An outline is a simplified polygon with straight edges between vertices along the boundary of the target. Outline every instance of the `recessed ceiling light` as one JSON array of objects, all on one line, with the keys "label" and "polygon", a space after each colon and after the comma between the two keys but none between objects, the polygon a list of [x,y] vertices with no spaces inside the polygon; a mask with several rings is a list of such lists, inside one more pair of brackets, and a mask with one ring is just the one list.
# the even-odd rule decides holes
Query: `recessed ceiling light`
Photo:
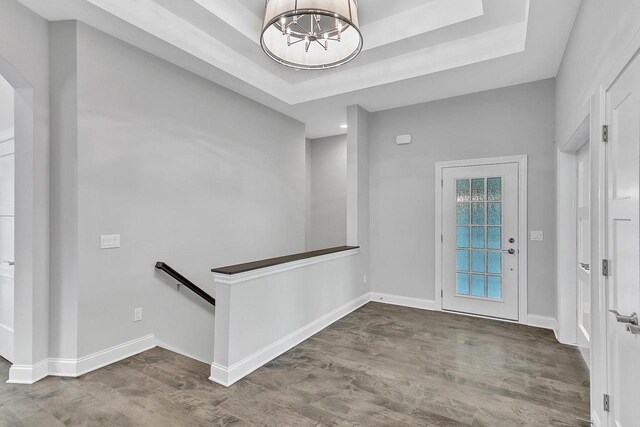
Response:
[{"label": "recessed ceiling light", "polygon": [[339,128],[346,129],[348,128],[348,125],[346,124],[343,124],[339,126],[341,127]]}]

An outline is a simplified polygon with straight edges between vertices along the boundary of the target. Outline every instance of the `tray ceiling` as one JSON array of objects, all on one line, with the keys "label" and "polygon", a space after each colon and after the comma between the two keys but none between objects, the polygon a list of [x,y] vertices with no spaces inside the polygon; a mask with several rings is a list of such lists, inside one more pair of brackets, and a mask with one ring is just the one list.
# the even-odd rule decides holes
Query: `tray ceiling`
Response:
[{"label": "tray ceiling", "polygon": [[300,120],[306,123],[309,138],[340,133],[339,126],[345,121],[345,105],[357,103],[372,111],[468,93],[555,76],[579,6],[578,0],[360,0],[360,23],[365,42],[362,54],[344,67],[321,71],[298,71],[286,68],[266,57],[259,45],[263,0],[44,0],[19,0],[49,20],[77,19]]}]

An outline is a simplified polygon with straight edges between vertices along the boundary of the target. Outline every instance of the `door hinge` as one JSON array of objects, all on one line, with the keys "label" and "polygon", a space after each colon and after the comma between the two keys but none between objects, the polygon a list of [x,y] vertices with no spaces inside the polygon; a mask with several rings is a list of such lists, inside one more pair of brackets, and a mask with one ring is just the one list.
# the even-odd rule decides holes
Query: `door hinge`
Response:
[{"label": "door hinge", "polygon": [[443,298],[443,291],[441,288],[441,298]]},{"label": "door hinge", "polygon": [[443,243],[443,236],[441,233],[441,243]]},{"label": "door hinge", "polygon": [[605,259],[603,259],[602,262],[602,275],[606,277],[609,276],[609,260]]},{"label": "door hinge", "polygon": [[441,179],[441,186],[443,189],[443,179]]},{"label": "door hinge", "polygon": [[610,410],[610,397],[608,394],[604,394],[603,397],[603,409],[605,412],[609,412]]},{"label": "door hinge", "polygon": [[609,138],[609,126],[607,125],[603,125],[602,130],[602,141],[605,143],[607,143]]}]

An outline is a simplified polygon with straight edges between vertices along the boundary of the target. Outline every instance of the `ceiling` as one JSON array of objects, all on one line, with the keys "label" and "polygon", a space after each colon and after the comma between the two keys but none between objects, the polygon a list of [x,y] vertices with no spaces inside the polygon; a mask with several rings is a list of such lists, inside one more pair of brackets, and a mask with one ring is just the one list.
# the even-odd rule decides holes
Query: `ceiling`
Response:
[{"label": "ceiling", "polygon": [[555,77],[581,0],[360,0],[360,26],[364,39],[364,50],[355,60],[341,67],[329,70],[298,71],[287,68],[271,60],[262,52],[259,42],[264,0],[18,0],[49,20],[77,19],[306,123],[308,137],[313,138],[343,133],[339,126],[346,121],[346,105],[359,104],[371,112],[548,78]]}]

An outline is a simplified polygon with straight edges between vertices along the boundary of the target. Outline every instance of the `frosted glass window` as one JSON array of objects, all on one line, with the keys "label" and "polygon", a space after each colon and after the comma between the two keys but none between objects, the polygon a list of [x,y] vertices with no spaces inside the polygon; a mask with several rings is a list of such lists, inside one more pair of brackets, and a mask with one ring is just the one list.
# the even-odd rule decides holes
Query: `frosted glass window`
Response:
[{"label": "frosted glass window", "polygon": [[469,246],[469,227],[459,227],[461,226],[457,227],[457,247],[460,248],[468,248]]},{"label": "frosted glass window", "polygon": [[502,186],[502,178],[498,177],[462,179],[456,181],[456,212],[457,234],[456,269],[456,293],[461,296],[470,296],[498,300],[502,299],[502,227],[503,223]]},{"label": "frosted glass window", "polygon": [[456,182],[456,196],[458,202],[466,202],[470,201],[470,181],[467,179],[458,179]]},{"label": "frosted glass window", "polygon": [[475,227],[471,227],[472,231],[472,243],[471,247],[477,249],[484,249],[485,247],[485,227],[479,227],[473,226]]},{"label": "frosted glass window", "polygon": [[501,252],[493,252],[489,251],[487,254],[487,272],[489,273],[500,274],[502,271],[501,266],[502,256]]},{"label": "frosted glass window", "polygon": [[502,278],[499,276],[488,275],[487,278],[487,294],[488,298],[493,299],[498,299],[498,300],[502,299]]},{"label": "frosted glass window", "polygon": [[490,201],[502,201],[502,179],[499,177],[496,177],[487,179],[488,195],[487,199]]},{"label": "frosted glass window", "polygon": [[471,179],[471,201],[485,201],[485,180],[482,178],[478,179]]},{"label": "frosted glass window", "polygon": [[456,293],[462,295],[469,295],[469,274],[463,273],[457,273],[456,276]]},{"label": "frosted glass window", "polygon": [[487,203],[487,223],[490,225],[502,225],[502,203],[498,202],[492,203]]},{"label": "frosted glass window", "polygon": [[471,203],[471,212],[472,224],[477,225],[485,225],[485,203]]},{"label": "frosted glass window", "polygon": [[476,251],[472,251],[471,267],[471,271],[475,272],[484,273],[486,272],[485,263],[485,251]]},{"label": "frosted glass window", "polygon": [[470,204],[468,203],[457,203],[456,208],[457,224],[460,225],[468,225],[469,223],[470,208]]},{"label": "frosted glass window", "polygon": [[485,288],[485,275],[472,274],[471,283],[471,295],[478,297],[486,297]]},{"label": "frosted glass window", "polygon": [[491,226],[487,228],[487,249],[501,249],[501,227],[495,227]]},{"label": "frosted glass window", "polygon": [[457,250],[457,252],[456,267],[458,271],[468,271],[469,269],[469,251],[467,250]]}]

